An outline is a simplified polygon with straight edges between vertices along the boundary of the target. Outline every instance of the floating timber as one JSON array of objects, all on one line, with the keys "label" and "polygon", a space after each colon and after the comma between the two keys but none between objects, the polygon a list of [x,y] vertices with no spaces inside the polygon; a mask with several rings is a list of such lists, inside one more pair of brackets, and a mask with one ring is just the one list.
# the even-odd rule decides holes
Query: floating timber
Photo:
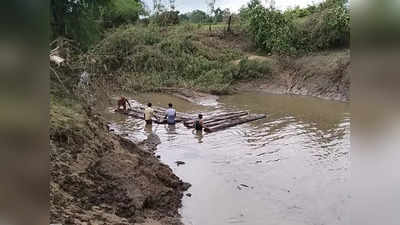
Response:
[{"label": "floating timber", "polygon": [[[203,122],[205,132],[211,133],[232,127],[249,122],[266,118],[266,115],[260,115],[250,114],[245,111],[238,111],[234,112],[227,112],[214,114],[204,115]],[[190,114],[179,112],[177,112],[176,123],[182,122],[188,128],[194,128],[194,124],[197,118],[198,114]],[[116,110],[114,111],[123,114],[136,118],[144,120],[144,112],[145,108],[142,104],[137,106],[133,106],[132,109],[125,110]],[[154,111],[154,115],[159,118],[158,120],[153,118],[152,117],[152,121],[157,124],[165,124],[168,122],[164,119],[165,115],[166,108],[157,107],[153,107]]]},{"label": "floating timber", "polygon": [[[135,118],[144,120],[144,109],[143,111],[135,109],[130,109],[126,111],[122,110],[115,110],[115,112],[116,112],[130,116]],[[161,114],[155,113],[155,116],[159,118],[157,121],[153,116],[152,120],[154,123],[159,124],[166,124],[167,122],[164,118],[164,114]],[[177,116],[175,121],[178,123],[182,122],[185,120],[190,119],[188,118],[179,117]]]},{"label": "floating timber", "polygon": [[[211,126],[220,124],[222,120],[222,122],[233,119],[243,116],[248,115],[248,112],[238,112],[234,113],[229,113],[218,115],[205,119],[203,119],[203,124],[206,126]],[[184,125],[189,128],[193,128],[194,126],[194,122],[197,120],[190,120],[184,122]]]},{"label": "floating timber", "polygon": [[223,121],[222,123],[216,124],[211,125],[213,126],[208,126],[206,125],[205,131],[211,133],[211,132],[215,132],[221,130],[235,126],[249,122],[266,118],[266,115],[250,115],[248,116],[235,118],[227,121]]}]

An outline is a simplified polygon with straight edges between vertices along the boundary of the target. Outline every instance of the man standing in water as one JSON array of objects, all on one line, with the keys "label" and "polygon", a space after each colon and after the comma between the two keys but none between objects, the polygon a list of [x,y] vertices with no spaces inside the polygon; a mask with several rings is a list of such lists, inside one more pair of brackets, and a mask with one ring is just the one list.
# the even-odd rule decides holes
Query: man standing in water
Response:
[{"label": "man standing in water", "polygon": [[206,129],[206,127],[204,125],[203,116],[204,115],[200,114],[199,113],[198,118],[194,123],[194,127],[196,131],[200,132],[204,129],[202,128]]},{"label": "man standing in water", "polygon": [[167,119],[167,123],[170,125],[174,125],[176,123],[175,121],[176,115],[176,111],[173,107],[172,103],[169,103],[168,106],[169,107],[166,111],[165,119]]},{"label": "man standing in water", "polygon": [[123,96],[120,96],[122,97],[118,100],[117,105],[117,110],[120,110],[121,107],[123,107],[123,110],[126,111],[127,107],[126,108],[127,103],[129,107],[131,110],[131,106],[127,98]]},{"label": "man standing in water", "polygon": [[148,106],[144,111],[144,118],[146,122],[146,125],[151,125],[152,123],[152,119],[153,117],[157,119],[158,120],[159,118],[158,117],[154,115],[154,109],[152,109],[152,103],[148,103],[147,106]]}]

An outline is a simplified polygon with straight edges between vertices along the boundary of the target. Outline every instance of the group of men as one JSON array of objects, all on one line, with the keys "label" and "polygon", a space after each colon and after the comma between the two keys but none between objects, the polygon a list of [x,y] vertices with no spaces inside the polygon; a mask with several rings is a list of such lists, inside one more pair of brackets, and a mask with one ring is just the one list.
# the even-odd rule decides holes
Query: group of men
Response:
[{"label": "group of men", "polygon": [[[168,104],[168,109],[166,110],[164,119],[168,120],[167,121],[167,124],[172,125],[174,125],[176,122],[176,111],[173,107],[173,104],[171,103]],[[160,120],[160,118],[155,115],[154,110],[152,107],[152,103],[148,103],[147,106],[144,111],[144,117],[146,124],[150,125],[151,123],[152,125],[152,119],[153,117],[158,120]]]},{"label": "group of men", "polygon": [[[168,125],[175,125],[176,121],[176,111],[173,107],[173,103],[168,103],[168,108],[165,113],[164,119],[166,119]],[[152,103],[148,103],[147,106],[144,111],[144,119],[147,125],[151,125],[153,121],[152,120],[153,116],[156,120],[160,120],[160,118],[155,115],[154,110],[152,107]],[[196,131],[202,131],[204,127],[205,128],[202,114],[198,114],[198,118],[194,123],[194,127]],[[132,107],[131,106],[129,102],[126,97],[121,97],[118,101],[118,110],[122,107],[125,112],[127,108],[127,103],[130,109]]]}]

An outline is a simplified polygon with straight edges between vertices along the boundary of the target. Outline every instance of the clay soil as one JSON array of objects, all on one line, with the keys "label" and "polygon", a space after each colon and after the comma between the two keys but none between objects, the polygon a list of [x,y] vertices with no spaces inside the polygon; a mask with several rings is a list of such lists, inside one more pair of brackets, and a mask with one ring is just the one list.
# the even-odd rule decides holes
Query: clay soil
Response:
[{"label": "clay soil", "polygon": [[152,136],[143,143],[137,144],[109,132],[105,120],[98,114],[94,115],[77,104],[67,105],[52,102],[50,112],[50,224],[105,224],[109,225],[140,224],[181,225],[178,210],[181,206],[181,200],[184,191],[188,189],[190,185],[181,181],[172,171],[169,167],[161,163],[153,153],[159,141],[156,136]]}]

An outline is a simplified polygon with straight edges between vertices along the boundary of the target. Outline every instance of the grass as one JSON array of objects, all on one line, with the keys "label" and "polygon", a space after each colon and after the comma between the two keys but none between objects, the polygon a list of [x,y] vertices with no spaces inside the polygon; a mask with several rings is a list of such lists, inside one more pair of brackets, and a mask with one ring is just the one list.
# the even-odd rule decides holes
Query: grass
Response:
[{"label": "grass", "polygon": [[81,105],[75,100],[68,98],[62,97],[64,98],[57,97],[51,94],[50,98],[50,102],[49,106],[50,106],[49,114],[50,132],[49,132],[51,137],[57,137],[67,135],[73,133],[73,131],[77,131],[81,132],[85,130],[86,125],[87,121],[87,117]]},{"label": "grass", "polygon": [[[219,94],[230,93],[231,84],[241,80],[260,78],[270,75],[270,69],[264,63],[246,59],[240,50],[226,46],[225,41],[208,34],[204,30],[205,25],[184,24],[176,26],[165,27],[147,26],[127,26],[121,27],[108,34],[105,39],[88,53],[87,61],[96,63],[89,63],[91,74],[96,74],[98,78],[117,85],[120,91],[153,91],[163,87],[181,87]],[[240,64],[233,64],[232,61],[242,60]]]}]

